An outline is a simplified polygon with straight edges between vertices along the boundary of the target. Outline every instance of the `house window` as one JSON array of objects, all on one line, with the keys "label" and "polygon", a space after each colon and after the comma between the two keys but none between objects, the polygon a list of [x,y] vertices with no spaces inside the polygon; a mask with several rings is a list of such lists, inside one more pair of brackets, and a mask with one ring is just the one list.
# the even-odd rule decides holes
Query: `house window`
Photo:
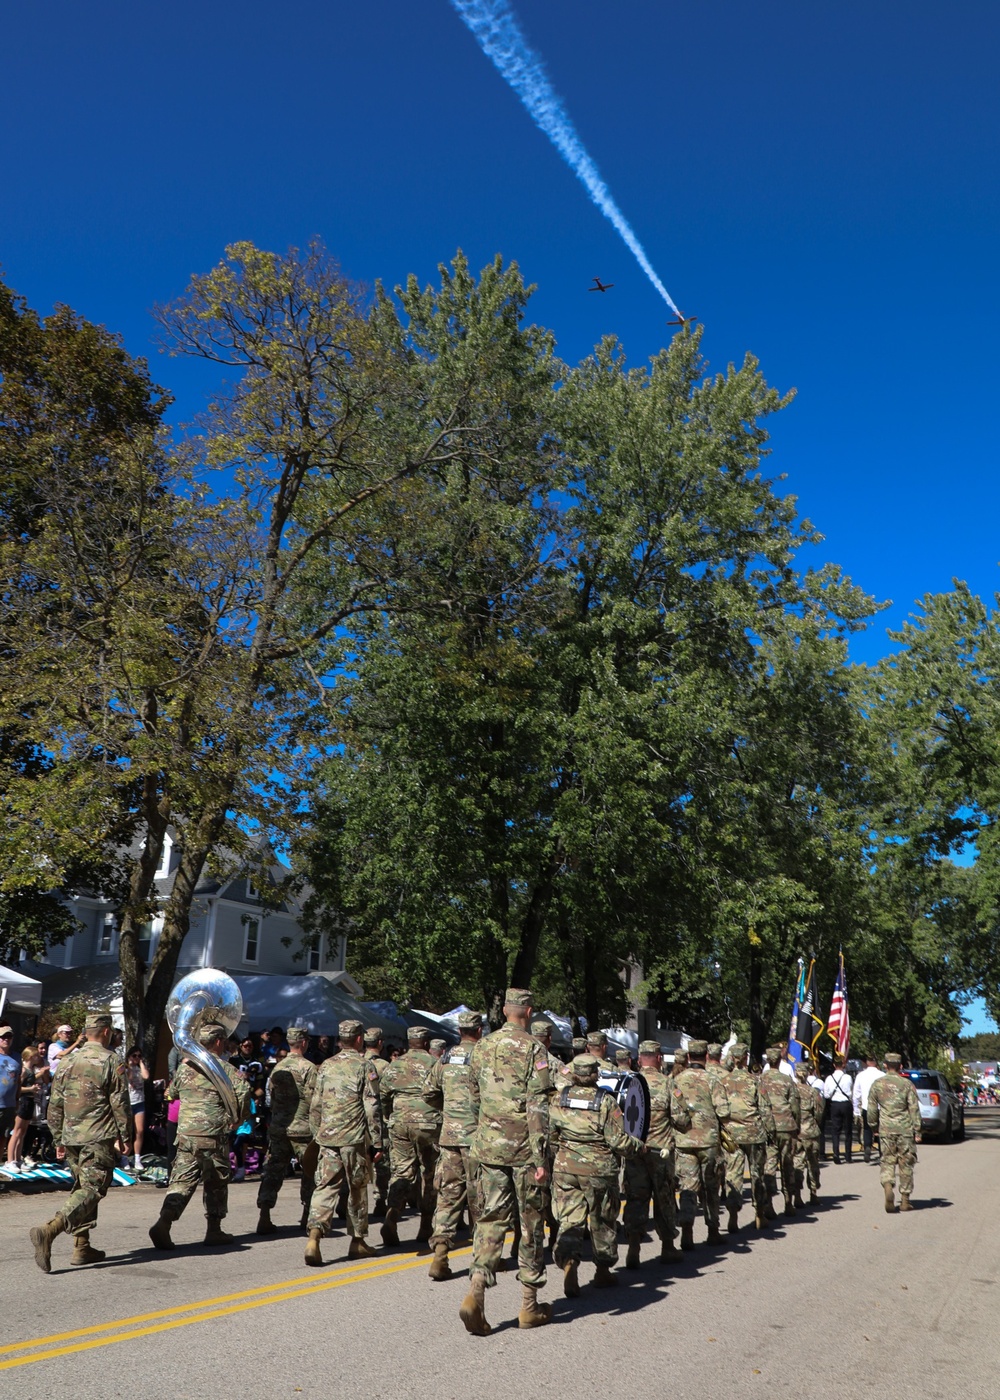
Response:
[{"label": "house window", "polygon": [[153,922],[146,922],[139,926],[137,943],[138,953],[144,965],[148,966],[151,956],[153,937]]},{"label": "house window", "polygon": [[318,946],[308,948],[308,971],[318,971],[320,968],[320,950]]},{"label": "house window", "polygon": [[169,835],[165,835],[161,855],[159,866],[155,873],[154,878],[159,879],[166,878],[170,872],[170,864],[172,848],[172,842]]},{"label": "house window", "polygon": [[245,925],[245,944],[243,960],[246,963],[258,963],[259,935],[260,923],[258,919],[247,919]]},{"label": "house window", "polygon": [[99,943],[99,954],[110,954],[113,949],[116,922],[114,913],[106,913],[104,917],[100,932]]}]

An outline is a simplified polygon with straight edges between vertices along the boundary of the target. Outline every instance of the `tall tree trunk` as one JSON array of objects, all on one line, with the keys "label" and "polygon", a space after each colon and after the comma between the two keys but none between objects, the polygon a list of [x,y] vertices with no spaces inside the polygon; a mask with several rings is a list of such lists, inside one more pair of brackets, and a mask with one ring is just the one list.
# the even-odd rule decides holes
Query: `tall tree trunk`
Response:
[{"label": "tall tree trunk", "polygon": [[529,987],[534,973],[541,938],[553,893],[555,875],[561,861],[557,863],[553,861],[534,886],[521,924],[520,941],[511,974],[512,985],[519,987]]},{"label": "tall tree trunk", "polygon": [[762,1013],[761,1002],[761,952],[759,940],[752,932],[749,941],[748,976],[748,986],[750,1033],[750,1052],[751,1062],[761,1062],[766,1047],[767,1027]]}]

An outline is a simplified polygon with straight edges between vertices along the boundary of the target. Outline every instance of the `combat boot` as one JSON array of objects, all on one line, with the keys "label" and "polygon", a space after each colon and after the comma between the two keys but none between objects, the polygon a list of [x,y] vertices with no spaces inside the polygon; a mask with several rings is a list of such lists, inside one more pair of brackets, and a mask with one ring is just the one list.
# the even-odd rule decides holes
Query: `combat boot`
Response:
[{"label": "combat boot", "polygon": [[155,1248],[162,1250],[170,1250],[175,1247],[170,1235],[172,1221],[168,1218],[161,1214],[149,1231],[149,1237]]},{"label": "combat boot", "polygon": [[866,1164],[871,1163],[871,1153],[870,1149],[865,1148],[863,1152],[863,1159]]},{"label": "combat boot", "polygon": [[309,1231],[309,1238],[305,1248],[304,1260],[307,1265],[317,1267],[322,1266],[323,1262],[321,1252],[321,1242],[324,1231],[318,1227],[311,1227]]},{"label": "combat boot", "polygon": [[739,1231],[739,1212],[738,1208],[730,1208],[728,1215],[728,1233],[734,1233]]},{"label": "combat boot", "polygon": [[819,1203],[820,1198],[818,1193],[815,1191],[811,1191],[810,1196],[810,1205],[813,1206]]},{"label": "combat boot", "polygon": [[679,1262],[683,1257],[682,1251],[674,1246],[672,1240],[662,1242],[659,1258],[660,1263]]},{"label": "combat boot", "polygon": [[223,1231],[220,1217],[207,1216],[206,1234],[202,1244],[209,1246],[220,1246],[234,1243],[234,1236]]},{"label": "combat boot", "polygon": [[570,1259],[563,1265],[564,1283],[564,1295],[569,1298],[576,1297],[580,1295],[580,1288],[578,1276],[579,1261],[575,1259]]},{"label": "combat boot", "polygon": [[378,1196],[375,1201],[370,1214],[370,1218],[382,1218],[386,1212],[386,1203],[384,1197]]},{"label": "combat boot", "polygon": [[755,1211],[755,1229],[761,1230],[767,1227],[768,1219],[762,1210]]},{"label": "combat boot", "polygon": [[765,1200],[763,1211],[765,1219],[773,1221],[778,1218],[773,1206],[772,1196],[774,1192],[768,1194]]},{"label": "combat boot", "polygon": [[480,1336],[489,1336],[492,1330],[485,1317],[485,1290],[486,1284],[485,1275],[481,1272],[473,1272],[470,1281],[470,1290],[461,1304],[459,1315],[469,1334]]},{"label": "combat boot", "polygon": [[789,1193],[784,1196],[784,1207],[783,1214],[787,1216],[791,1216],[795,1214],[796,1210],[792,1197]]},{"label": "combat boot", "polygon": [[429,1278],[435,1281],[446,1281],[452,1277],[449,1261],[449,1248],[447,1244],[439,1242],[435,1246],[434,1257],[431,1263],[428,1273]]},{"label": "combat boot", "polygon": [[796,1210],[801,1210],[805,1208],[800,1189],[795,1191],[794,1204]]},{"label": "combat boot", "polygon": [[370,1246],[364,1238],[360,1237],[352,1237],[347,1256],[349,1260],[376,1257],[377,1251]]},{"label": "combat boot", "polygon": [[421,1213],[419,1228],[415,1238],[418,1243],[425,1243],[429,1241],[432,1233],[433,1215],[430,1211]]},{"label": "combat boot", "polygon": [[605,1263],[597,1263],[593,1283],[594,1288],[601,1288],[616,1287],[618,1284],[618,1279],[611,1266]]},{"label": "combat boot", "polygon": [[51,1272],[51,1248],[53,1240],[66,1229],[66,1221],[62,1215],[57,1214],[43,1226],[33,1228],[30,1232],[29,1237],[34,1250],[36,1263],[41,1270],[47,1273]]},{"label": "combat boot", "polygon": [[909,1193],[901,1193],[899,1208],[900,1212],[906,1212],[911,1211],[915,1208],[911,1205]]},{"label": "combat boot", "polygon": [[386,1212],[384,1221],[380,1232],[383,1245],[399,1245],[398,1229],[399,1213],[396,1209],[389,1208]]},{"label": "combat boot", "polygon": [[270,1235],[277,1232],[277,1228],[273,1223],[270,1216],[270,1209],[265,1207],[260,1209],[258,1222],[255,1231],[256,1235]]},{"label": "combat boot", "polygon": [[102,1262],[106,1257],[106,1252],[90,1246],[89,1229],[78,1233],[75,1238],[74,1251],[70,1261],[72,1266],[81,1266]]},{"label": "combat boot", "polygon": [[886,1213],[894,1213],[895,1209],[894,1200],[894,1185],[890,1182],[883,1183],[885,1199],[885,1209]]},{"label": "combat boot", "polygon": [[682,1251],[689,1251],[694,1249],[693,1230],[693,1223],[688,1223],[681,1226],[681,1247]]},{"label": "combat boot", "polygon": [[717,1225],[710,1225],[708,1231],[706,1242],[710,1245],[717,1246],[723,1244],[723,1238]]},{"label": "combat boot", "polygon": [[625,1268],[629,1270],[636,1270],[640,1268],[640,1250],[641,1238],[639,1234],[635,1232],[630,1232],[628,1236],[628,1246],[625,1263]]},{"label": "combat boot", "polygon": [[526,1284],[522,1284],[522,1302],[518,1317],[518,1326],[522,1329],[534,1328],[548,1324],[552,1317],[552,1309],[550,1304],[544,1303],[540,1304],[537,1299],[537,1288]]}]

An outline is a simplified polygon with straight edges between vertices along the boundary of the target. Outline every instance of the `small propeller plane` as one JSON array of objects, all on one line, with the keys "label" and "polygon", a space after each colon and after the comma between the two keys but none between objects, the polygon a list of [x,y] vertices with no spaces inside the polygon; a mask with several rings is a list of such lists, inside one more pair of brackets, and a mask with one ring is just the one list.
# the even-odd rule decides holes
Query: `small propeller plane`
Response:
[{"label": "small propeller plane", "polygon": [[586,289],[591,292],[598,291],[604,293],[613,288],[615,284],[605,284],[601,282],[600,278],[596,277],[592,279],[595,285]]},{"label": "small propeller plane", "polygon": [[677,317],[667,321],[666,325],[680,327],[682,328],[687,325],[696,322],[698,318],[695,316],[684,317],[682,313],[679,312]]}]

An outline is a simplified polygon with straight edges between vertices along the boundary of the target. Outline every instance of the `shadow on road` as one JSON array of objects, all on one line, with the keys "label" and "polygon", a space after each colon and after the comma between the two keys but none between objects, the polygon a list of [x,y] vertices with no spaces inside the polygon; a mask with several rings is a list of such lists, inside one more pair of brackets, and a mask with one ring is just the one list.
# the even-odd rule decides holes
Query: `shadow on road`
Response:
[{"label": "shadow on road", "polygon": [[954,1202],[944,1198],[935,1197],[928,1199],[911,1198],[911,1206],[913,1210],[922,1210],[934,1208],[950,1208]]}]

